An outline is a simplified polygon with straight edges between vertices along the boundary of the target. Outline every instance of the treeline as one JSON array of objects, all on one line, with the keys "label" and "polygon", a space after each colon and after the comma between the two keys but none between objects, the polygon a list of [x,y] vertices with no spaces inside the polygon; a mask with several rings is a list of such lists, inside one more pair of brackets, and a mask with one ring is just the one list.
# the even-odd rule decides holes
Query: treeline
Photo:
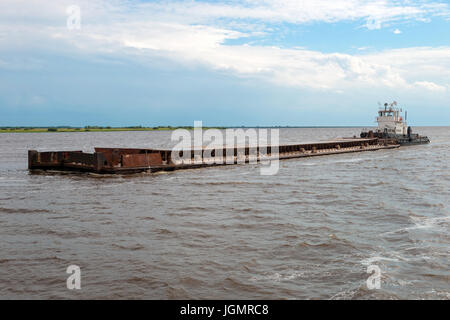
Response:
[{"label": "treeline", "polygon": [[[121,127],[103,126],[86,126],[82,127],[64,126],[52,126],[46,127],[38,126],[34,127],[18,126],[0,126],[0,132],[58,132],[91,131],[124,131],[131,130],[129,131],[137,130],[135,131],[156,130],[167,130],[184,129],[191,130],[195,128],[192,126],[163,126],[147,127],[139,125],[140,126],[125,126]],[[225,129],[225,127],[203,127],[203,129],[215,128],[218,129]]]}]

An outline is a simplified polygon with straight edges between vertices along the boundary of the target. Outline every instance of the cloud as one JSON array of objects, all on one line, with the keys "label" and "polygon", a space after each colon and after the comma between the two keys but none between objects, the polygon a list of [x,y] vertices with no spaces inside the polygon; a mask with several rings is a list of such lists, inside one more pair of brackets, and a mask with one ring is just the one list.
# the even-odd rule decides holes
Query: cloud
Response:
[{"label": "cloud", "polygon": [[445,2],[435,1],[419,1],[415,3],[409,0],[389,1],[382,0],[378,1],[359,0],[247,0],[245,1],[233,1],[208,3],[193,1],[180,1],[148,3],[142,6],[166,18],[175,16],[178,18],[183,17],[203,22],[212,18],[247,19],[260,20],[274,22],[284,22],[298,24],[316,22],[333,22],[363,19],[369,21],[368,25],[378,27],[385,22],[408,20],[424,20],[430,16],[448,13],[449,8]]},{"label": "cloud", "polygon": [[392,32],[395,34],[400,34],[403,32],[398,29],[396,29]]},{"label": "cloud", "polygon": [[426,88],[427,90],[434,91],[442,92],[447,90],[448,89],[444,86],[438,85],[432,82],[426,81],[418,81],[413,84],[417,86],[417,87]]},{"label": "cloud", "polygon": [[[257,21],[264,22],[301,24],[315,22],[331,22],[365,20],[366,24],[378,26],[386,22],[411,20],[424,21],[433,16],[449,16],[450,10],[446,1],[419,0],[421,1],[401,0],[392,1],[382,0],[375,1],[369,0],[248,0],[214,1],[210,2],[187,0],[141,2],[136,0],[127,1],[123,0],[62,0],[57,2],[48,0],[3,0],[0,4],[0,16],[6,19],[20,21],[26,20],[31,21],[38,17],[47,21],[58,20],[57,16],[65,12],[66,8],[71,5],[79,5],[82,9],[86,19],[101,21],[119,19],[124,14],[130,17],[147,20],[151,18],[161,21],[208,24],[217,22],[218,18],[223,20],[219,23],[252,21],[248,25],[253,26]],[[29,9],[39,7],[39,11]]]},{"label": "cloud", "polygon": [[[400,49],[354,55],[338,53],[327,53],[301,48],[283,48],[250,44],[230,45],[226,41],[249,37],[257,33],[270,31],[266,23],[286,22],[300,24],[322,21],[331,22],[363,19],[375,29],[381,28],[384,23],[403,20],[422,20],[449,9],[445,3],[426,1],[415,3],[408,1],[394,1],[339,0],[331,1],[317,0],[289,1],[249,0],[241,2],[233,1],[208,3],[196,1],[155,2],[147,3],[114,0],[70,1],[63,0],[56,3],[42,0],[3,0],[0,6],[0,47],[5,48],[52,50],[66,55],[83,54],[90,56],[98,54],[152,64],[157,57],[192,67],[200,66],[241,77],[260,79],[277,85],[322,90],[339,90],[358,87],[366,88],[379,87],[428,90],[436,92],[447,90],[450,79],[450,47],[435,48],[425,47]],[[82,24],[80,30],[66,30],[66,7],[74,4],[82,8]],[[37,13],[29,9],[33,5],[42,9]]]}]

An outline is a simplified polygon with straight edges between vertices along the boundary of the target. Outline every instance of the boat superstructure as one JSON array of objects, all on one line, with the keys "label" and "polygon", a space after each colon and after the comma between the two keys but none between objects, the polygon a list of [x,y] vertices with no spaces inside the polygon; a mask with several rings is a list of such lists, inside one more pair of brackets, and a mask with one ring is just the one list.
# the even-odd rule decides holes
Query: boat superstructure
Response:
[{"label": "boat superstructure", "polygon": [[401,114],[402,111],[403,110],[392,106],[397,103],[395,102],[388,106],[386,102],[383,109],[382,107],[378,112],[377,120],[378,126],[378,131],[382,132],[386,132],[392,134],[407,135],[407,126],[406,119],[404,120]]},{"label": "boat superstructure", "polygon": [[378,124],[377,130],[375,132],[371,131],[361,133],[361,138],[372,137],[377,137],[383,139],[394,139],[398,144],[403,145],[425,144],[430,142],[428,137],[412,133],[412,128],[408,126],[406,121],[407,115],[407,111],[404,112],[404,118],[402,115],[403,110],[397,107],[397,103],[395,100],[392,104],[385,103],[378,111],[378,115],[376,119]]}]

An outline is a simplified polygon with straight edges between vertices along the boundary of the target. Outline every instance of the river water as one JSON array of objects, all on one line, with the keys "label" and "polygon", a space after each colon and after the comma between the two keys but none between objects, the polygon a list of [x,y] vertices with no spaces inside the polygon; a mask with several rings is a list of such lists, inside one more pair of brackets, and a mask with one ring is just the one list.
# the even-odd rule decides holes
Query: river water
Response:
[{"label": "river water", "polygon": [[[450,299],[450,160],[450,127],[422,127],[415,130],[430,137],[432,144],[386,150],[281,161],[278,174],[271,176],[260,175],[259,165],[241,165],[149,174],[102,176],[92,174],[28,173],[27,168],[27,149],[92,151],[94,147],[166,147],[170,144],[171,131],[145,132],[27,133],[0,134],[0,298],[7,299],[228,299]],[[281,143],[315,141],[359,134],[359,128],[280,129]],[[81,290],[66,289],[67,268],[70,264],[81,267]],[[367,287],[367,268],[374,265],[381,270],[381,287],[372,290]]]}]

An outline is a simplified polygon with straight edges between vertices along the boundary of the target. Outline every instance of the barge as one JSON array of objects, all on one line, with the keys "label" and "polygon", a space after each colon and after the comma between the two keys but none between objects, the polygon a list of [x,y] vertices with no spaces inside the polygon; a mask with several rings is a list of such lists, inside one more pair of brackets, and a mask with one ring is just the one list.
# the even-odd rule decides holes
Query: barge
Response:
[{"label": "barge", "polygon": [[177,151],[166,149],[113,148],[95,148],[95,152],[87,153],[79,150],[71,151],[61,151],[39,152],[35,150],[28,150],[28,170],[51,170],[91,172],[101,174],[107,174],[170,171],[215,166],[262,162],[266,160],[278,160],[358,152],[397,148],[406,145],[430,143],[429,137],[412,134],[412,129],[406,125],[406,111],[405,113],[405,122],[400,114],[401,109],[395,108],[395,102],[379,110],[377,119],[378,127],[375,131],[363,131],[359,137],[345,138],[313,143],[282,145],[256,146],[247,146],[203,148],[194,148],[187,150]]},{"label": "barge", "polygon": [[367,151],[372,151],[397,148],[401,145],[390,139],[368,138],[347,138],[335,140],[313,143],[258,147],[239,147],[222,149],[223,161],[216,162],[215,153],[219,150],[206,148],[198,149],[192,149],[189,155],[183,157],[182,153],[187,151],[179,151],[184,160],[173,160],[173,150],[163,149],[96,148],[94,153],[86,153],[79,150],[73,151],[61,151],[39,152],[35,150],[28,150],[28,170],[46,170],[77,171],[104,174],[168,171],[223,165],[241,164],[274,159],[288,159]]}]

